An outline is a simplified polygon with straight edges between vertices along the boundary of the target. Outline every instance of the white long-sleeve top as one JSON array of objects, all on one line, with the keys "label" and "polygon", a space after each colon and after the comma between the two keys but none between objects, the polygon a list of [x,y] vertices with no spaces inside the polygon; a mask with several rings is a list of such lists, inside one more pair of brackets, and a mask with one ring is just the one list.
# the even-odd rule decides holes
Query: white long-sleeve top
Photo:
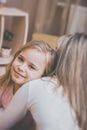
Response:
[{"label": "white long-sleeve top", "polygon": [[74,119],[72,115],[70,107],[68,101],[67,97],[63,96],[63,89],[61,85],[57,90],[55,88],[57,84],[57,81],[54,79],[45,78],[41,79],[35,80],[25,84],[17,91],[8,107],[4,110],[1,110],[0,113],[0,130],[6,130],[8,129],[23,117],[24,117],[27,111],[30,110],[31,113],[36,123],[36,126],[37,130],[78,130],[78,128]]}]

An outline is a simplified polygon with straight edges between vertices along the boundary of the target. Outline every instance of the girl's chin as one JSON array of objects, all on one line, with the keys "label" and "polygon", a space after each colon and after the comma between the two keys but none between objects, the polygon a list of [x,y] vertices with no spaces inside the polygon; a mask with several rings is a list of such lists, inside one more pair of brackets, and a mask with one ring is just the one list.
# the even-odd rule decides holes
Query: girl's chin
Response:
[{"label": "girl's chin", "polygon": [[17,79],[11,79],[13,80],[15,84],[23,85],[25,82],[23,80]]}]

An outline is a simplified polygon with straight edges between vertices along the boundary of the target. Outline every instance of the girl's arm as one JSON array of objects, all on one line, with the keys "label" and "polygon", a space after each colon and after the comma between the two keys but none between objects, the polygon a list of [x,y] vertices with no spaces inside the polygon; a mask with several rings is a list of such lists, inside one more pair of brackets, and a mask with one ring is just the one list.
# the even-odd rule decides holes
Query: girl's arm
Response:
[{"label": "girl's arm", "polygon": [[2,110],[0,110],[0,130],[4,130],[8,129],[12,126],[18,121],[25,116],[26,112],[28,111],[27,108],[28,94],[28,84],[24,84],[26,85],[22,85],[24,86],[20,88],[16,93],[12,99],[10,103],[6,109]]}]

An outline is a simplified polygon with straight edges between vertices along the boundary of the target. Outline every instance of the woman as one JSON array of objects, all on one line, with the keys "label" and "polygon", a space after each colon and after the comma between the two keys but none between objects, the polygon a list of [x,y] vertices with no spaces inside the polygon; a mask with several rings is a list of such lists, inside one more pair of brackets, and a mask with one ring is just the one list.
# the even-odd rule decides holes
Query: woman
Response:
[{"label": "woman", "polygon": [[[12,100],[13,96],[18,89],[25,83],[32,80],[37,79],[43,76],[50,75],[53,71],[55,67],[56,52],[46,43],[43,41],[30,41],[30,42],[17,51],[13,59],[9,65],[8,65],[6,73],[1,77],[0,78],[0,108],[6,109],[11,100]],[[25,124],[27,123],[24,120]],[[23,123],[22,121],[22,125],[24,125]],[[21,130],[23,129],[22,127]]]},{"label": "woman", "polygon": [[87,130],[87,34],[84,34],[78,33],[74,35],[70,35],[62,37],[58,43],[57,51],[59,56],[57,67],[56,72],[57,70],[57,78],[60,83],[64,88],[64,92],[65,96],[67,94],[70,104],[71,107],[74,111],[76,116],[76,120],[79,127],[79,130]]}]

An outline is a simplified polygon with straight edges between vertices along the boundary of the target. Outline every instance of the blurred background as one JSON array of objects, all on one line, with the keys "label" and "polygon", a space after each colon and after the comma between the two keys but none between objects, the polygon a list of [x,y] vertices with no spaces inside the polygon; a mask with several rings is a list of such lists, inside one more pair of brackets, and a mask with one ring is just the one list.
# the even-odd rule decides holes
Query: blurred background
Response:
[{"label": "blurred background", "polygon": [[[29,19],[28,34],[27,41],[30,41],[34,35],[32,34],[39,34],[37,33],[43,34],[47,34],[44,37],[47,42],[49,41],[49,42],[53,47],[55,42],[59,36],[66,34],[68,34],[78,32],[82,32],[87,33],[87,0],[0,0],[0,5],[2,1],[3,2],[7,2],[4,5],[4,6],[10,8],[8,7],[16,8],[28,13]],[[24,117],[24,120],[22,120],[26,122],[19,124],[10,130],[35,130],[35,125],[33,121],[31,115],[29,118],[27,115],[26,121]],[[18,30],[19,23],[15,22],[15,24],[14,28],[18,28],[16,30],[16,36],[18,40],[16,45],[16,40],[15,36],[12,42],[14,41],[14,43],[8,45],[13,45],[13,48],[10,49],[16,48],[15,49],[16,51],[19,47],[19,45],[22,46],[23,36],[22,38],[21,32],[25,32],[23,31]],[[5,74],[5,68],[8,63],[8,60],[10,63],[10,57],[6,57],[8,58],[2,56],[1,58],[0,56],[0,72],[1,76],[4,72]],[[12,25],[14,21],[13,17],[5,17],[5,29],[10,30],[12,29]],[[4,29],[2,26],[1,22],[3,19],[3,14],[2,17],[0,16],[1,21],[0,22],[0,27],[1,25],[0,31],[1,35],[0,40],[2,41],[0,44],[0,46],[3,42],[3,38],[2,40],[3,35],[2,34]],[[35,39],[37,38],[42,39],[42,35],[41,34],[41,38],[39,35],[35,35]],[[2,15],[2,11],[0,11],[1,13]],[[13,29],[12,31],[11,33],[13,33]],[[7,13],[6,10],[5,13]],[[10,35],[14,36],[12,34]],[[58,36],[57,37],[53,37],[56,36]],[[30,127],[29,125],[30,123]],[[24,34],[23,35],[24,37]],[[7,53],[6,54],[7,56]]]},{"label": "blurred background", "polygon": [[[87,0],[7,0],[6,5],[8,7],[13,7],[18,8],[28,13],[29,15],[29,20],[28,37],[27,41],[31,40],[32,36],[32,34],[36,32],[41,33],[49,34],[58,36],[62,35],[66,33],[82,32],[86,32],[87,34]],[[6,26],[10,28],[12,23],[12,20],[8,20],[6,23]]]}]

